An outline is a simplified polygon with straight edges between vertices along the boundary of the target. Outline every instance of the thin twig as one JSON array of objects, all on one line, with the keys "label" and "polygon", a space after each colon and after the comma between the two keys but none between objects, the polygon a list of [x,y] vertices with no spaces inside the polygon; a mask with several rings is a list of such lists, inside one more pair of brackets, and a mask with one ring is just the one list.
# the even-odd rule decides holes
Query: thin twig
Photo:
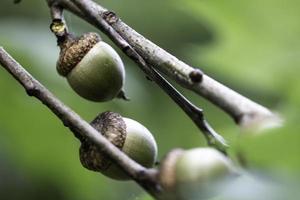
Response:
[{"label": "thin twig", "polygon": [[154,169],[147,169],[137,163],[131,159],[106,139],[105,137],[92,127],[77,114],[64,104],[58,99],[47,89],[33,77],[16,61],[0,46],[0,64],[23,86],[29,96],[33,96],[40,100],[46,106],[62,121],[65,126],[70,128],[75,134],[79,133],[87,138],[94,143],[105,153],[118,165],[124,170],[124,172],[134,180],[154,197],[158,199],[160,198],[160,187],[156,181],[157,171]]},{"label": "thin twig", "polygon": [[[85,1],[80,1],[74,0],[73,2],[79,7],[80,7],[83,13],[91,18],[96,17],[93,20],[97,26],[97,27],[101,27],[102,31],[107,33],[114,42],[122,49],[124,53],[137,63],[139,67],[143,70],[147,77],[154,81],[160,88],[170,96],[173,100],[192,120],[196,125],[202,132],[207,140],[208,144],[216,148],[225,153],[225,150],[227,146],[226,141],[218,134],[214,131],[204,118],[203,111],[197,107],[189,101],[180,93],[163,77],[154,69],[149,65],[145,61],[113,28],[103,19],[99,16],[93,16],[89,14],[91,12],[88,8]],[[201,72],[197,71],[197,75],[201,76]]]},{"label": "thin twig", "polygon": [[[197,126],[203,133],[209,145],[213,146],[225,153],[225,150],[227,146],[226,141],[219,135],[214,131],[204,118],[203,111],[194,105],[189,101],[181,94],[163,77],[159,73],[146,63],[142,57],[116,32],[112,28],[108,23],[100,18],[101,23],[99,26],[103,27],[103,31],[109,32],[111,37],[121,48],[130,58],[136,62],[145,73],[147,77],[156,82],[183,110],[194,122]],[[62,22],[63,16],[61,15],[54,15],[53,6],[55,2],[52,1],[52,4],[49,4],[51,10],[53,21],[51,27],[51,29],[57,37],[58,41],[66,35],[66,30],[65,32],[63,28],[67,26]],[[86,10],[85,12],[87,16],[90,11]],[[202,74],[198,70],[198,74]],[[60,14],[63,13],[61,9]],[[75,1],[76,4],[79,3]]]},{"label": "thin twig", "polygon": [[56,1],[52,0],[48,0],[48,6],[49,6],[52,19],[52,22],[50,26],[50,30],[54,33],[57,39],[57,43],[59,46],[59,44],[64,42],[68,35],[68,28],[66,23],[65,22],[63,12],[63,8],[59,5],[58,5]]},{"label": "thin twig", "polygon": [[[182,86],[193,91],[202,96],[222,109],[232,117],[239,126],[245,127],[259,123],[263,126],[267,123],[272,123],[275,125],[280,125],[282,121],[279,117],[268,109],[256,103],[218,82],[207,75],[203,74],[201,81],[197,78],[193,80],[193,74],[196,69],[179,60],[175,57],[150,41],[148,40],[126,24],[116,16],[113,12],[109,11],[91,0],[77,0],[78,5],[82,4],[81,8],[75,5],[74,1],[66,0],[57,0],[58,3],[64,7],[88,22],[94,25],[101,30],[105,32],[108,36],[112,38],[111,31],[105,31],[105,27],[101,25],[103,19],[107,21],[114,30],[131,45],[138,54],[144,58],[146,62],[169,77],[174,80]],[[88,16],[84,9],[89,11]]]},{"label": "thin twig", "polygon": [[62,7],[61,7],[54,1],[49,1],[48,6],[49,6],[52,19],[61,19],[63,22],[63,11]]}]

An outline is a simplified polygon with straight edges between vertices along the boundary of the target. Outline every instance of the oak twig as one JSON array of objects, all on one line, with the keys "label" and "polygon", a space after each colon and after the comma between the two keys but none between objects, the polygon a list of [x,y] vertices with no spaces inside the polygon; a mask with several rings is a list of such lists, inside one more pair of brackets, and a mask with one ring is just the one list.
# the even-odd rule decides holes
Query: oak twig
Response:
[{"label": "oak twig", "polygon": [[74,134],[78,134],[78,133],[92,141],[118,165],[124,170],[124,172],[134,180],[154,197],[157,199],[160,199],[160,187],[156,180],[157,172],[155,169],[147,169],[137,163],[130,158],[111,143],[88,123],[79,117],[80,116],[73,111],[59,100],[47,89],[33,77],[16,61],[0,46],[0,64],[23,86],[29,96],[33,96],[40,100],[44,104],[62,121],[65,126],[69,128]]},{"label": "oak twig", "polygon": [[[202,132],[207,140],[208,144],[212,146],[225,153],[225,150],[227,146],[226,142],[223,137],[216,133],[213,129],[204,118],[203,111],[197,107],[189,101],[180,93],[162,76],[158,72],[145,62],[145,61],[117,32],[104,20],[99,16],[94,19],[97,26],[102,28],[102,31],[107,32],[110,37],[123,51],[127,55],[134,61],[138,64],[138,65],[144,72],[149,79],[154,81],[162,90],[170,96],[173,100],[192,120]],[[75,1],[74,2],[77,6],[81,8],[87,17],[91,11],[84,9],[89,7],[85,5],[85,1]],[[194,79],[198,77],[202,77],[201,71],[195,69]],[[92,18],[94,16],[90,16]]]},{"label": "oak twig", "polygon": [[[223,110],[233,118],[236,123],[242,127],[247,127],[255,124],[263,126],[272,125],[280,125],[282,121],[279,116],[275,114],[268,109],[256,103],[218,82],[205,74],[201,74],[201,79],[194,76],[196,69],[179,60],[175,57],[147,39],[126,24],[112,12],[108,10],[91,0],[78,0],[74,1],[66,0],[56,0],[61,6],[77,15],[81,18],[92,24],[108,35],[120,48],[124,48],[114,38],[113,30],[119,34],[122,38],[126,40],[131,47],[149,64],[175,81],[185,88],[189,89],[202,96]],[[110,28],[104,26],[103,19],[110,25]]]}]

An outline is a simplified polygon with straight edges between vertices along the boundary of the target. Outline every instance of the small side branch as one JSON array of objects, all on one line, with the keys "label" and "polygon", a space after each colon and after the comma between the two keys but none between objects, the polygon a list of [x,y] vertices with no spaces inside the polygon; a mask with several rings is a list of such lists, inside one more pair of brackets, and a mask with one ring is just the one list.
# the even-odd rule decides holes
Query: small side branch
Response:
[{"label": "small side branch", "polygon": [[[57,0],[64,8],[69,10],[83,19],[92,24],[104,32],[118,45],[111,34],[111,31],[106,31],[104,26],[100,24],[103,19],[124,39],[128,42],[128,43],[147,63],[177,82],[182,86],[195,92],[208,100],[223,110],[233,118],[236,123],[242,127],[247,127],[255,124],[259,124],[265,126],[272,124],[275,125],[280,125],[281,121],[279,117],[268,109],[260,105],[232,90],[208,76],[208,75],[203,74],[201,79],[193,76],[197,70],[178,59],[141,35],[129,26],[126,24],[113,13],[91,0],[72,1],[66,0]],[[89,11],[88,16],[85,10]]]},{"label": "small side branch", "polygon": [[62,121],[65,126],[70,128],[71,132],[72,130],[74,134],[80,134],[92,141],[118,165],[134,180],[154,197],[157,199],[160,199],[160,187],[156,181],[157,171],[154,169],[147,169],[137,163],[131,159],[125,154],[107,140],[105,137],[92,127],[77,114],[59,100],[47,89],[33,77],[16,61],[0,46],[0,64],[22,85],[25,89],[28,95],[33,96],[40,100],[44,104]]},{"label": "small side branch", "polygon": [[[215,132],[205,119],[202,109],[200,109],[193,104],[180,93],[162,76],[150,65],[141,57],[137,51],[121,37],[119,33],[114,30],[107,21],[103,19],[100,15],[97,16],[91,15],[92,11],[87,4],[90,2],[79,0],[73,0],[74,4],[80,8],[84,15],[89,17],[94,20],[95,25],[108,35],[123,51],[126,55],[134,61],[146,75],[149,79],[154,81],[158,85],[190,118],[202,132],[206,139],[208,144],[216,148],[222,152],[225,153],[227,146],[225,139],[224,140],[222,136]],[[200,82],[202,77],[202,72],[199,70],[194,70],[192,74],[193,79],[195,80],[198,78]],[[111,14],[109,11],[104,14],[107,18]]]}]

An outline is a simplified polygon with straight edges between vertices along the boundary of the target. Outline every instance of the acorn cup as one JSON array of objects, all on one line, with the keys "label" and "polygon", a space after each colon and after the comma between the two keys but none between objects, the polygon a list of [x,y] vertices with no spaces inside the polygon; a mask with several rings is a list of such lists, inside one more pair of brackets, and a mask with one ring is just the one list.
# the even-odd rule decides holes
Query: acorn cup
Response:
[{"label": "acorn cup", "polygon": [[[120,115],[116,113],[110,112],[104,112],[96,117],[90,124],[97,130],[113,144],[126,154],[132,159],[143,166],[147,168],[152,168],[157,158],[157,145],[155,140],[149,130],[142,125],[136,121],[128,118],[124,118]],[[113,179],[122,180],[128,180],[130,179],[120,167],[112,162],[112,160],[95,145],[87,139],[83,139],[80,149],[80,160],[83,166],[88,169],[94,171],[100,172],[104,175]]]},{"label": "acorn cup", "polygon": [[109,45],[101,40],[100,36],[96,33],[93,32],[84,34],[80,37],[76,37],[68,33],[59,44],[61,49],[58,61],[57,62],[57,70],[59,74],[65,77],[73,90],[82,97],[88,100],[100,102],[108,101],[119,95],[124,84],[125,76],[125,71],[123,63],[116,51]]}]

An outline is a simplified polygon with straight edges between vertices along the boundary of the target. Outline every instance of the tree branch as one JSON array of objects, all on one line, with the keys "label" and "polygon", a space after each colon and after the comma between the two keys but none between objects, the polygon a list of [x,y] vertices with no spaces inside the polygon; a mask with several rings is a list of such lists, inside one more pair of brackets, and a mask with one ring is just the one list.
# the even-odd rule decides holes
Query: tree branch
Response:
[{"label": "tree branch", "polygon": [[[144,59],[112,28],[108,23],[99,16],[93,21],[100,27],[102,27],[103,31],[108,33],[111,38],[123,51],[127,55],[140,67],[149,79],[154,81],[164,92],[168,94],[175,103],[186,113],[203,133],[209,145],[214,147],[221,151],[221,152],[226,153],[226,149],[227,145],[225,139],[213,130],[204,117],[203,111],[197,107],[189,101],[180,93],[162,76],[154,69],[146,63]],[[83,8],[82,10],[86,16],[89,16],[90,10],[83,10],[87,7],[84,1],[75,1],[73,2],[78,6]],[[52,30],[53,26],[51,26],[51,30],[54,32],[58,39],[64,35],[65,31],[60,29],[58,32]],[[194,79],[203,77],[201,71],[195,70],[193,74]],[[58,19],[54,17],[52,24],[56,23]],[[50,3],[50,8],[52,8],[52,6]],[[62,24],[58,23],[60,26]],[[90,16],[92,18],[94,17]]]},{"label": "tree branch", "polygon": [[33,77],[18,63],[0,46],[0,64],[23,86],[29,96],[33,96],[40,100],[44,104],[61,120],[66,127],[69,127],[74,134],[78,134],[78,133],[92,141],[118,165],[124,170],[124,172],[134,180],[154,197],[157,199],[160,199],[160,187],[156,181],[157,171],[154,169],[147,169],[137,163],[130,158],[111,143],[88,123],[85,121],[77,114],[55,97],[55,96]]},{"label": "tree branch", "polygon": [[[236,92],[218,82],[207,75],[203,74],[201,79],[193,76],[196,69],[188,65],[145,38],[118,18],[113,12],[109,11],[91,0],[77,0],[73,1],[67,0],[56,0],[62,6],[98,28],[105,33],[118,45],[111,31],[107,31],[107,27],[104,28],[102,20],[105,20],[121,37],[125,39],[146,62],[172,79],[182,86],[193,91],[202,96],[214,104],[222,109],[234,119],[237,124],[243,127],[247,127],[253,125],[257,125],[266,126],[271,124],[276,125],[280,125],[282,120],[268,109],[256,103]],[[84,11],[89,10],[88,14]]]}]

